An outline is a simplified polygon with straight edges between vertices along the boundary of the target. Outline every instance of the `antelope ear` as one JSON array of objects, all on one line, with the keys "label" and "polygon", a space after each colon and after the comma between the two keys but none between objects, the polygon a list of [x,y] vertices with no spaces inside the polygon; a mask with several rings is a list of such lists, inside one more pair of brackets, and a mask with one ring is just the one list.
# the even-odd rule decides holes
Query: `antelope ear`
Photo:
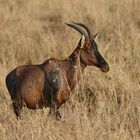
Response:
[{"label": "antelope ear", "polygon": [[98,31],[92,38],[95,39],[99,33]]},{"label": "antelope ear", "polygon": [[83,34],[81,41],[80,48],[84,48],[83,47],[85,43],[85,36]]}]

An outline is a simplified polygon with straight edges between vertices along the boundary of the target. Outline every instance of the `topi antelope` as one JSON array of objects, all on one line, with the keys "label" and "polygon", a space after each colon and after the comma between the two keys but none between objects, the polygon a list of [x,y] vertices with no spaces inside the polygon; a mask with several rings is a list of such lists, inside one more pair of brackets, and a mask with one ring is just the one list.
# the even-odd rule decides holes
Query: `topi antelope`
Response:
[{"label": "topi antelope", "polygon": [[109,72],[109,67],[107,63],[98,51],[96,42],[94,40],[97,34],[93,35],[88,27],[85,24],[79,23],[66,24],[66,25],[74,29],[79,32],[82,36],[76,48],[70,56],[64,60],[60,60],[53,58],[47,60],[41,64],[37,65],[23,65],[16,68],[7,75],[6,80],[6,85],[11,97],[14,111],[18,119],[20,117],[21,113],[20,113],[24,103],[28,108],[33,109],[45,107],[50,107],[50,114],[54,115],[57,119],[61,117],[59,110],[62,104],[66,102],[69,98],[71,92],[81,77],[81,75],[88,64],[90,66],[95,66],[99,68],[104,72]]}]

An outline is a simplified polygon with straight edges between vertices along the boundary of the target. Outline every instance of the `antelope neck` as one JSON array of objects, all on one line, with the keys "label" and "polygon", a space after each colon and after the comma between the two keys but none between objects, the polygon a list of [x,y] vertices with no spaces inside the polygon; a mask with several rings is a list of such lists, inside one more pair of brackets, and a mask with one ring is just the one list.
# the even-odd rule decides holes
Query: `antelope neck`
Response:
[{"label": "antelope neck", "polygon": [[72,54],[67,58],[67,61],[69,61],[71,66],[73,66],[71,67],[75,66],[79,67],[80,66],[82,71],[82,73],[87,65],[81,60],[81,52],[82,50],[78,48],[76,48]]}]

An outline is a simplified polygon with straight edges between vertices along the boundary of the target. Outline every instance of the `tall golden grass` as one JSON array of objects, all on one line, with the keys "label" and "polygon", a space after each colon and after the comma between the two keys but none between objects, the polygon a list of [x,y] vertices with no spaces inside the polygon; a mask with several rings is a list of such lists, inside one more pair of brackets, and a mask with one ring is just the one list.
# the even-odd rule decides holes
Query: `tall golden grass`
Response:
[{"label": "tall golden grass", "polygon": [[[92,140],[98,140],[102,139],[109,140],[135,140],[140,139],[140,0],[88,0],[84,1],[78,0],[72,0],[70,1],[62,0],[0,0],[0,140],[13,140],[17,139],[26,140]],[[69,100],[61,109],[62,117],[62,121],[57,121],[48,116],[48,110],[46,107],[42,110],[29,110],[24,108],[22,112],[22,119],[17,121],[12,109],[11,100],[5,85],[5,78],[8,72],[17,66],[23,64],[38,64],[51,57],[62,59],[66,58],[74,49],[78,42],[80,37],[78,33],[65,26],[64,22],[72,22],[70,21],[82,22],[92,27],[93,31],[95,32],[99,31],[97,42],[99,50],[109,64],[110,68],[110,72],[105,74],[95,67],[89,67],[85,70],[83,78],[75,89]]]}]

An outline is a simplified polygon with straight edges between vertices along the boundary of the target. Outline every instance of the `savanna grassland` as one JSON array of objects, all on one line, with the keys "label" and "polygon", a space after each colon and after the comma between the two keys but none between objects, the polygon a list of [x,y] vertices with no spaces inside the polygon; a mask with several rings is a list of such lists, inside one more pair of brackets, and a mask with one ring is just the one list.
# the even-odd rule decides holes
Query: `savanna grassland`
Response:
[{"label": "savanna grassland", "polygon": [[[78,0],[73,0],[69,1],[63,0],[0,0],[0,140],[83,140],[136,140],[140,139],[140,0],[88,0],[84,1]],[[5,77],[9,71],[22,64],[39,64],[51,57],[62,59],[66,58],[75,48],[81,36],[75,31],[65,26],[65,22],[72,22],[70,21],[82,22],[90,26],[94,32],[100,31],[98,37],[96,40],[99,50],[110,66],[110,71],[107,73],[103,73],[98,69],[94,67],[88,67],[84,72],[83,78],[76,87],[69,100],[61,109],[62,117],[62,121],[57,121],[49,116],[47,108],[35,110],[29,110],[24,108],[22,112],[22,118],[17,121],[14,113],[13,113],[11,100],[5,85]]]}]

